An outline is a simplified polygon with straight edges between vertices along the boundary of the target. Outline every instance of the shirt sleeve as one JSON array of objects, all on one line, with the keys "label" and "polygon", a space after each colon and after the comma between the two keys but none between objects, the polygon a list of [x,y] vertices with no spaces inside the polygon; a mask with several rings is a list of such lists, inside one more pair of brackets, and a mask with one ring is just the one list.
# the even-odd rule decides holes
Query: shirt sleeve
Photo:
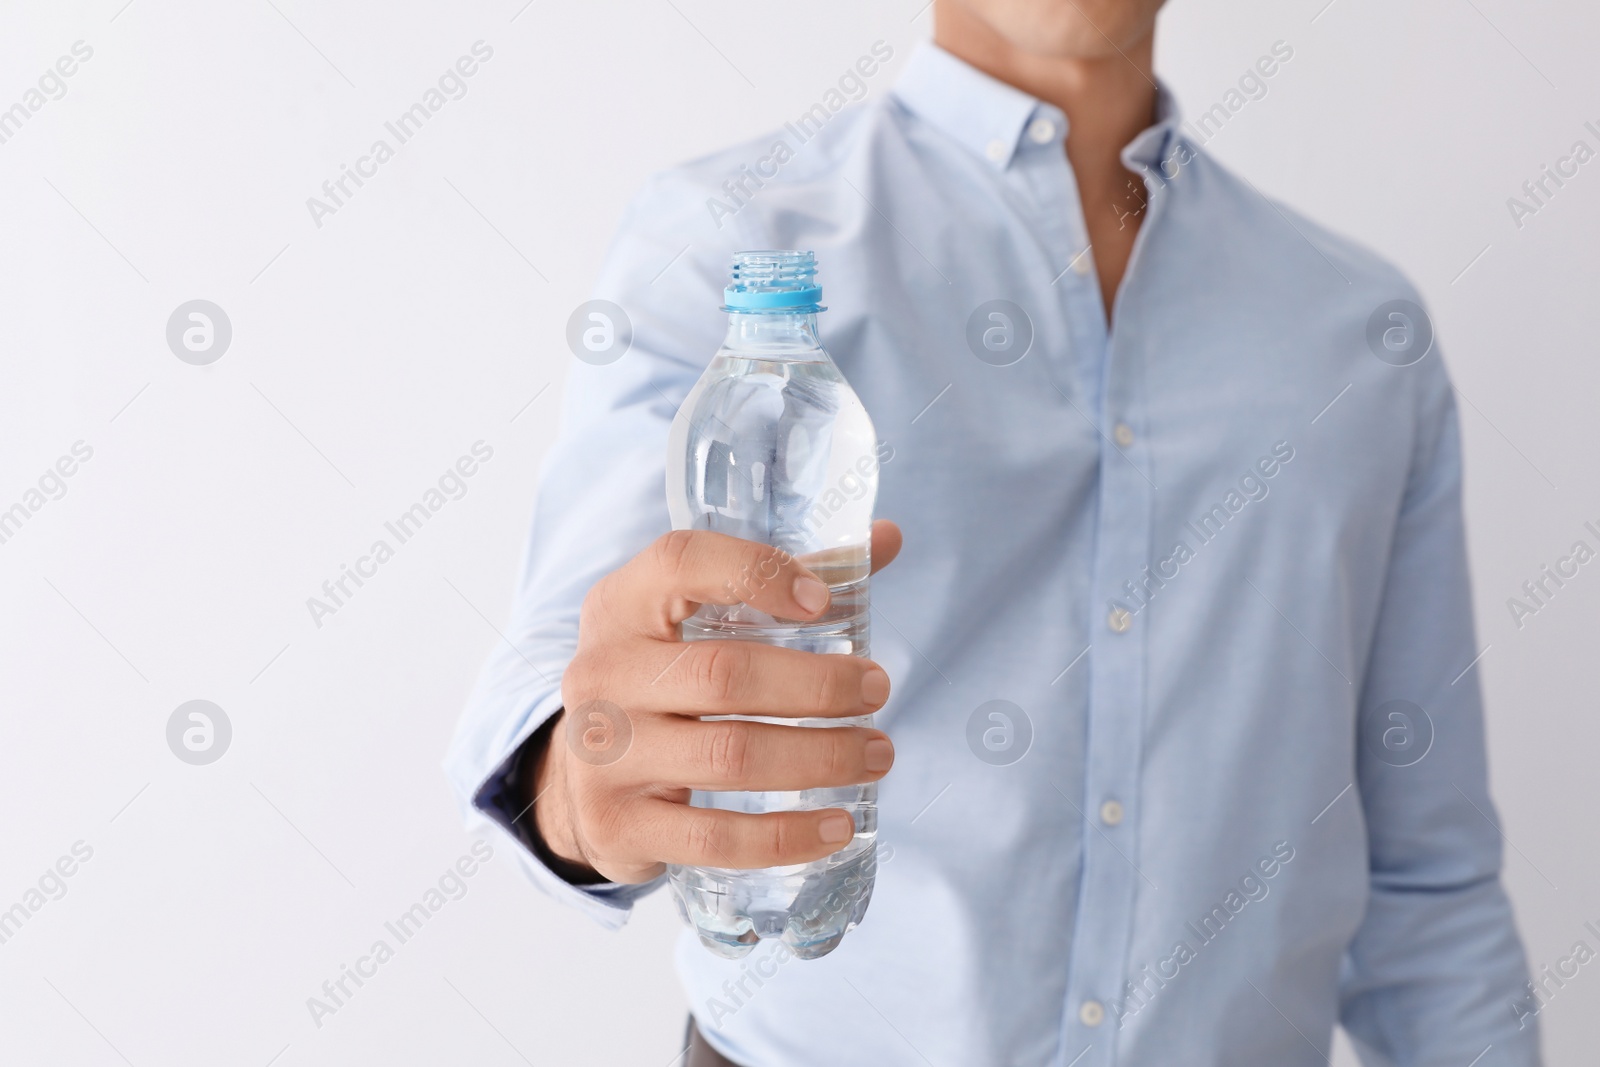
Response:
[{"label": "shirt sleeve", "polygon": [[1357,782],[1368,834],[1371,891],[1364,919],[1348,948],[1341,980],[1341,1020],[1366,1065],[1524,1067],[1540,1063],[1534,1017],[1525,1009],[1527,968],[1501,879],[1501,836],[1488,788],[1482,712],[1475,643],[1461,504],[1461,452],[1453,391],[1436,353],[1422,371],[1422,412],[1408,482],[1397,520],[1383,597],[1363,687],[1358,732]]},{"label": "shirt sleeve", "polygon": [[[670,528],[664,493],[667,432],[680,404],[720,343],[726,319],[717,311],[731,250],[749,235],[734,226],[715,227],[701,195],[670,174],[656,177],[630,206],[601,271],[593,299],[608,301],[623,312],[602,308],[617,336],[629,336],[624,353],[600,352],[577,358],[559,336],[548,340],[553,353],[546,365],[568,365],[559,433],[542,467],[532,522],[509,621],[484,667],[454,734],[444,765],[469,827],[496,826],[506,834],[520,868],[541,889],[614,929],[625,922],[634,901],[660,884],[573,886],[540,862],[511,826],[516,814],[502,796],[518,748],[561,706],[561,678],[577,644],[580,607],[589,588]],[[573,312],[580,325],[594,321]]]}]

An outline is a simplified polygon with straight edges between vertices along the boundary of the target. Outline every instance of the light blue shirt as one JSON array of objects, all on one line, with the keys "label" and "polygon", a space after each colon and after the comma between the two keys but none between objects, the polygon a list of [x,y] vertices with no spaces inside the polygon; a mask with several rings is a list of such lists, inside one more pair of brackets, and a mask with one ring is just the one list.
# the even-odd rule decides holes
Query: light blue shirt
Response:
[{"label": "light blue shirt", "polygon": [[[447,770],[475,818],[490,810],[511,753],[556,708],[585,590],[669,528],[662,481],[668,423],[723,337],[720,295],[732,251],[747,248],[815,249],[825,301],[821,335],[888,445],[877,512],[904,527],[905,551],[873,581],[873,656],[893,677],[894,695],[878,717],[898,754],[880,790],[882,863],[867,919],[827,958],[802,963],[765,944],[740,963],[713,958],[685,931],[677,960],[693,1011],[711,1044],[748,1067],[921,1064],[943,1067],[1318,1067],[1341,1021],[1371,1064],[1500,1067],[1538,1062],[1524,958],[1500,881],[1501,845],[1489,796],[1462,523],[1460,446],[1452,388],[1422,312],[1414,288],[1387,263],[1270,200],[1194,146],[1163,92],[1160,120],[1122,153],[1149,189],[1140,233],[1108,330],[1059,112],[929,46],[914,56],[891,95],[656,176],[629,210],[596,289],[631,318],[632,349],[609,365],[573,361],[558,440],[545,465],[514,617],[462,720]],[[518,847],[521,865],[548,893],[612,927],[651,886],[571,888]]]}]

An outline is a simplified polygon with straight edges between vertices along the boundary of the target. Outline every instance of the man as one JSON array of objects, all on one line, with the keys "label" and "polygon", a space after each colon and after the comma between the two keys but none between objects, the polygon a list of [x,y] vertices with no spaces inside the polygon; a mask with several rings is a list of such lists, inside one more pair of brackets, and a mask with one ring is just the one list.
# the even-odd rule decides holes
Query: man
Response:
[{"label": "man", "polygon": [[[1499,879],[1500,845],[1488,794],[1460,504],[1460,448],[1451,388],[1414,289],[1388,265],[1270,201],[1198,150],[1151,73],[1156,0],[935,0],[937,34],[879,103],[785,128],[783,153],[770,137],[657,177],[629,211],[597,291],[632,317],[633,348],[610,365],[574,364],[558,442],[546,466],[510,642],[492,658],[459,732],[449,768],[462,795],[516,836],[529,875],[556,896],[614,927],[671,862],[757,867],[814,860],[839,846],[826,811],[752,816],[687,808],[689,788],[793,788],[881,779],[881,869],[867,920],[827,959],[802,963],[764,946],[742,963],[713,958],[686,933],[678,961],[696,1021],[689,1063],[1284,1067],[1325,1063],[1337,1021],[1370,1064],[1536,1064],[1523,956]],[[815,249],[828,296],[823,336],[887,444],[877,511],[904,526],[904,556],[874,578],[874,661],[678,644],[676,623],[768,552],[709,534],[669,537],[661,484],[669,421],[720,340],[719,294],[730,253],[739,248]],[[614,762],[584,760],[564,736],[563,712],[602,699],[625,710],[631,742]],[[692,718],[721,712],[852,715],[882,707],[874,729],[800,730]],[[822,606],[791,563],[755,606],[801,620]],[[880,523],[873,544],[879,566],[899,551],[900,529]],[[1256,68],[1266,78],[1293,52],[1283,45]],[[973,741],[994,722],[1004,735],[998,748]]]}]

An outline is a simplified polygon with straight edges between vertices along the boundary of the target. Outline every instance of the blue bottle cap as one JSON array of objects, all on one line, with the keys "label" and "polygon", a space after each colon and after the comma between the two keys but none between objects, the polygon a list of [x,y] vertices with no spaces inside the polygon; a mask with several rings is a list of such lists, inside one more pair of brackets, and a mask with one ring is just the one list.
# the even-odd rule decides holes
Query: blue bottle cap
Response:
[{"label": "blue bottle cap", "polygon": [[816,266],[814,252],[789,250],[737,252],[732,266],[730,283],[724,290],[724,311],[751,313],[814,313],[825,310],[820,304],[822,290],[815,282]]}]

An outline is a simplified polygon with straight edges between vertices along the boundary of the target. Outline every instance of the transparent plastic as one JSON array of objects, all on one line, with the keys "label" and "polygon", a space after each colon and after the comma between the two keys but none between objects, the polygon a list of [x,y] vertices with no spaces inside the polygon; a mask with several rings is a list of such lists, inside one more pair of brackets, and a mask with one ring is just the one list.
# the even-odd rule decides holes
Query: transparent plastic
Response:
[{"label": "transparent plastic", "polygon": [[[818,340],[814,302],[752,310],[734,306],[747,300],[785,299],[746,294],[789,293],[815,301],[814,262],[809,252],[739,253],[729,291],[730,322],[726,340],[681,408],[670,435],[667,468],[668,505],[674,528],[715,531],[773,546],[798,559],[830,586],[833,600],[823,618],[800,626],[741,605],[705,605],[682,625],[684,640],[752,640],[820,653],[869,655],[870,532],[879,465],[875,434],[866,411]],[[682,914],[711,952],[728,959],[744,956],[762,939],[781,939],[800,958],[817,958],[833,950],[866,913],[876,871],[876,783],[786,792],[694,792],[691,804],[750,813],[841,807],[854,815],[856,834],[843,849],[815,863],[753,871],[672,865],[667,872]],[[800,728],[868,725],[871,715],[846,719],[751,719]],[[772,577],[758,572],[729,577],[736,595]]]}]

